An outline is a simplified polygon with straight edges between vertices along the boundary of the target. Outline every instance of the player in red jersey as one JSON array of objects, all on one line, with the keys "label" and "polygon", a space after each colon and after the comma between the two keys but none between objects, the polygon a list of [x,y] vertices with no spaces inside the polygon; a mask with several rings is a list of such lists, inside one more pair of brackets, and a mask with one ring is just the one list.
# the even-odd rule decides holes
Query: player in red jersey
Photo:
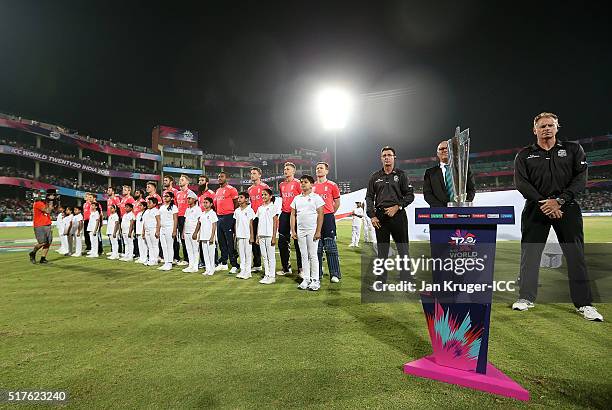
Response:
[{"label": "player in red jersey", "polygon": [[151,198],[156,198],[158,202],[156,203],[160,204],[162,203],[160,195],[157,192],[157,185],[156,183],[152,181],[148,181],[146,184],[146,191],[147,195],[145,199],[147,201]]},{"label": "player in red jersey", "polygon": [[[252,184],[248,189],[250,205],[256,215],[259,207],[263,204],[262,193],[264,189],[269,189],[270,187],[265,183],[261,181],[262,171],[259,167],[253,167],[250,171],[250,177]],[[251,271],[257,272],[262,270],[261,263],[261,251],[259,245],[253,242],[252,246],[253,262]],[[252,220],[253,230],[254,237],[257,237],[258,218],[256,217]]]},{"label": "player in red jersey", "polygon": [[337,184],[327,179],[327,175],[329,171],[329,165],[323,161],[316,164],[316,170],[317,182],[314,184],[313,191],[322,197],[325,203],[324,208],[324,219],[321,234],[321,239],[318,244],[319,274],[321,280],[323,275],[322,266],[322,262],[323,248],[325,250],[328,268],[331,282],[336,283],[340,281],[341,277],[338,249],[336,242],[336,232],[335,213],[338,209],[340,205],[340,193]]},{"label": "player in red jersey", "polygon": [[89,222],[91,211],[91,204],[93,197],[91,193],[87,192],[84,196],[85,201],[83,205],[83,211],[84,231],[86,232],[85,236],[86,250],[89,253],[91,250],[91,242],[88,234],[87,233],[87,227]]},{"label": "player in red jersey", "polygon": [[[177,265],[184,266],[190,265],[187,250],[187,245],[183,235],[185,223],[185,213],[188,206],[188,198],[189,192],[193,192],[188,188],[191,181],[189,175],[182,174],[179,179],[178,186],[179,184],[179,189],[175,196],[175,200],[178,210],[177,238],[180,238],[180,242],[183,250],[183,259],[177,262]],[[177,240],[174,246],[174,253],[175,257],[179,258],[179,245]]]},{"label": "player in red jersey", "polygon": [[234,211],[237,206],[238,191],[232,186],[228,184],[227,179],[228,177],[226,171],[221,171],[218,176],[219,186],[215,194],[214,204],[218,218],[218,224],[217,229],[218,241],[221,253],[216,270],[219,271],[228,269],[228,258],[232,266],[232,268],[229,273],[234,274],[238,272],[237,253],[234,246],[234,223],[235,221],[233,217]]},{"label": "player in red jersey", "polygon": [[163,179],[163,189],[162,194],[171,191],[175,198],[178,191],[178,189],[173,186],[174,182],[174,178],[170,175],[165,175]]},{"label": "player in red jersey", "polygon": [[[206,197],[210,198],[214,200],[215,192],[208,187],[209,183],[209,178],[205,175],[200,175],[198,178],[198,195],[199,205],[202,210],[204,210],[203,202]],[[199,259],[202,260],[204,259]]]},{"label": "player in red jersey", "polygon": [[[275,273],[281,276],[291,273],[290,256],[290,250],[291,230],[290,228],[291,204],[296,196],[300,195],[302,192],[300,181],[294,178],[296,167],[294,163],[287,161],[284,165],[284,172],[285,180],[279,184],[280,195],[282,199],[282,204],[281,213],[279,217],[279,239],[278,246],[280,255],[282,270]],[[302,269],[301,262],[301,255],[297,240],[294,240],[294,244],[298,269],[300,273]]]}]

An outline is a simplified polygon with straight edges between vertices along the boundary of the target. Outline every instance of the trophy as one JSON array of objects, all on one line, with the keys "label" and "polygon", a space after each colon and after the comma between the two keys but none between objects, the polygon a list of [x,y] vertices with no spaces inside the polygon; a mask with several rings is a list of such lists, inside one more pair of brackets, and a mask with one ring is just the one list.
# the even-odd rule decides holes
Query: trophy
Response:
[{"label": "trophy", "polygon": [[468,174],[469,152],[470,141],[469,134],[469,128],[461,132],[459,125],[456,129],[454,137],[448,140],[449,170],[452,176],[453,196],[447,206],[452,207],[463,207],[472,206],[472,202],[466,202],[467,195],[466,190]]}]

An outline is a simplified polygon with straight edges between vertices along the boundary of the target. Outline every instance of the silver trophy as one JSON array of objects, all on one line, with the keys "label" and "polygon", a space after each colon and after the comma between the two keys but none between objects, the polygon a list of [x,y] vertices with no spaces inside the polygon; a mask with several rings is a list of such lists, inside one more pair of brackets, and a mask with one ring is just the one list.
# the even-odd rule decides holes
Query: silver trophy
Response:
[{"label": "silver trophy", "polygon": [[466,190],[468,174],[469,152],[470,143],[469,132],[469,128],[461,132],[459,125],[456,129],[454,137],[448,140],[449,169],[452,176],[453,194],[452,201],[448,203],[448,207],[463,207],[472,206],[472,202],[466,202],[467,194]]}]

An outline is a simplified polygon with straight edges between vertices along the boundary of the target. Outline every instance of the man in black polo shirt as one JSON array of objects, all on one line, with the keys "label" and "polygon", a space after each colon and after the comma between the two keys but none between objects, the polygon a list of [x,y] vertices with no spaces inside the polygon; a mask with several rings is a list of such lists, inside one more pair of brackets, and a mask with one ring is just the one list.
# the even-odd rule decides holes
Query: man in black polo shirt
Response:
[{"label": "man in black polo shirt", "polygon": [[[395,151],[392,147],[386,146],[381,149],[382,169],[372,174],[369,181],[366,194],[367,214],[374,226],[377,240],[377,253],[379,258],[387,258],[389,254],[390,238],[391,236],[396,244],[399,257],[408,256],[408,246],[409,242],[408,231],[408,223],[405,208],[414,201],[413,187],[409,183],[407,175],[400,169],[395,168]],[[410,280],[410,272],[400,270],[400,280]],[[387,276],[385,271],[378,280],[386,282]]]},{"label": "man in black polo shirt", "polygon": [[551,225],[555,231],[567,261],[570,291],[571,298],[578,312],[587,320],[603,321],[602,315],[591,305],[592,301],[590,285],[584,255],[584,240],[582,216],[580,207],[575,200],[576,195],[586,188],[588,166],[583,148],[576,142],[561,142],[556,137],[559,126],[557,115],[544,112],[534,118],[533,131],[537,138],[537,142],[523,149],[516,155],[514,176],[516,187],[526,200],[521,220],[522,237],[521,243],[520,290],[519,299],[513,304],[512,309],[523,311],[534,307],[537,291],[540,259]]}]

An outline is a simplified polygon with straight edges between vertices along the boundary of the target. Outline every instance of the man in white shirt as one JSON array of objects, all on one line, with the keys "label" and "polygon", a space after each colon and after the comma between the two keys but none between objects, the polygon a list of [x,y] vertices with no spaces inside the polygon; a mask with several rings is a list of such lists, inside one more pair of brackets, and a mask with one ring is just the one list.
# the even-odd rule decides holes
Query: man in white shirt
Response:
[{"label": "man in white shirt", "polygon": [[359,242],[361,234],[361,231],[364,213],[362,204],[358,201],[355,202],[356,205],[352,213],[352,239],[351,243],[348,247],[359,247]]}]

